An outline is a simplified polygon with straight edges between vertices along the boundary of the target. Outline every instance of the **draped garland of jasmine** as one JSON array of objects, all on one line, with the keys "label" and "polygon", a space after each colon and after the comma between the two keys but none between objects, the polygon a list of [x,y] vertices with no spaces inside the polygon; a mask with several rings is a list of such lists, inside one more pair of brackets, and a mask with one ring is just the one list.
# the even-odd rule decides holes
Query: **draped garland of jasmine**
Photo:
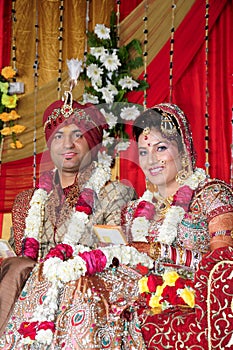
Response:
[{"label": "draped garland of jasmine", "polygon": [[[173,243],[177,236],[177,232],[178,226],[184,218],[186,210],[181,206],[176,204],[174,201],[173,203],[167,212],[164,220],[162,224],[158,230],[158,236],[157,240],[162,243],[169,245]],[[146,236],[148,235],[148,231],[150,224],[150,220],[144,216],[136,216],[133,220],[131,230],[132,231],[133,241],[147,242]],[[186,191],[185,187],[187,187],[192,191],[198,188],[199,183],[204,181],[206,179],[206,175],[203,169],[197,168],[186,180],[183,185],[179,189],[174,197],[178,195],[178,192]],[[153,193],[148,190],[146,190],[142,197],[139,199],[139,203],[145,201],[151,203],[153,206],[154,204],[153,198],[158,198],[159,192]],[[183,203],[187,207],[187,203]]]},{"label": "draped garland of jasmine", "polygon": [[[32,242],[31,247],[33,243],[39,242],[40,229],[42,224],[43,207],[48,197],[49,193],[43,188],[38,188],[34,193],[32,198],[30,202],[30,208],[26,220],[26,224],[25,233],[26,241]],[[81,193],[85,193],[85,189],[93,191],[97,196],[101,189],[111,177],[111,157],[104,152],[100,153],[99,151],[98,156],[98,162],[96,162],[96,166],[94,171],[92,175],[85,185]],[[68,228],[63,241],[68,244],[75,245],[75,242],[78,242],[80,238],[85,231],[86,224],[88,223],[89,215],[84,211],[80,211],[73,207],[73,212],[69,223]],[[35,259],[36,255],[34,252],[33,257],[29,255],[26,248],[24,254]],[[37,244],[35,250],[38,250],[39,246]]]}]

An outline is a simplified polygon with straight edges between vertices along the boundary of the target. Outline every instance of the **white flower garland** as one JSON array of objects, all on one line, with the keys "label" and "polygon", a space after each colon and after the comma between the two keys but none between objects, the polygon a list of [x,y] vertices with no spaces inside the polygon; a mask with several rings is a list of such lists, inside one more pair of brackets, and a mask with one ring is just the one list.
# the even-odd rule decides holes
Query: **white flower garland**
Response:
[{"label": "white flower garland", "polygon": [[[167,212],[163,224],[159,227],[158,232],[159,232],[158,239],[159,242],[170,245],[176,239],[177,235],[178,224],[183,220],[185,213],[184,209],[179,206],[171,206]],[[149,222],[145,217],[138,217],[133,220],[131,230],[133,238],[133,241],[138,241],[147,242],[146,235],[148,234]],[[183,186],[189,186],[193,190],[197,189],[199,183],[206,179],[206,175],[203,169],[199,168],[196,168],[192,175],[190,175],[184,183]],[[139,200],[138,203],[145,200],[153,204],[153,196],[159,195],[158,192],[154,193],[154,194],[147,189]]]},{"label": "white flower garland", "polygon": [[[41,225],[42,217],[42,213],[43,207],[48,197],[48,195],[46,191],[42,189],[37,189],[34,193],[30,202],[30,207],[26,221],[25,237],[35,238],[39,242],[39,233]],[[96,162],[96,167],[91,177],[87,182],[84,187],[92,189],[97,195],[108,180],[109,181],[111,177],[111,169],[110,169],[112,158],[104,152],[102,153],[98,152],[98,162]],[[63,243],[70,244],[72,247],[79,240],[85,231],[86,224],[88,223],[88,217],[87,213],[76,211],[74,207],[73,213],[68,226],[67,232],[64,237]]]}]

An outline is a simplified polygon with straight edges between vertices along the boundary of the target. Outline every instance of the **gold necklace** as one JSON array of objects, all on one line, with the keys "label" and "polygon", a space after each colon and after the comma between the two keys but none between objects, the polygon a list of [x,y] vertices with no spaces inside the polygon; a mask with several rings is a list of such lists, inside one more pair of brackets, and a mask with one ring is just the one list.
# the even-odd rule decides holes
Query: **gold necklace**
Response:
[{"label": "gold necklace", "polygon": [[154,204],[155,204],[156,212],[160,217],[164,217],[170,208],[174,198],[174,195],[169,196],[166,198],[161,197],[157,192],[156,195],[154,193],[154,197],[156,201]]}]

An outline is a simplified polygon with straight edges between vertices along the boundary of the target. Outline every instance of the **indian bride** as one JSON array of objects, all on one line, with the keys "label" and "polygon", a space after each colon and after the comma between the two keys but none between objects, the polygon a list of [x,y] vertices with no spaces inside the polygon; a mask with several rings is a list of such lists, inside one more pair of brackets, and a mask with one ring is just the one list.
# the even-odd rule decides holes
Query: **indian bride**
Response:
[{"label": "indian bride", "polygon": [[[206,331],[199,326],[199,331],[195,333],[194,328],[198,328],[198,323],[195,317],[195,313],[202,312],[198,308],[198,282],[195,287],[195,273],[200,263],[207,253],[221,247],[233,245],[232,235],[233,225],[233,197],[232,188],[224,182],[217,179],[210,179],[202,169],[196,167],[196,160],[191,131],[188,121],[182,110],[176,105],[168,103],[161,103],[143,112],[134,122],[133,131],[138,146],[139,164],[145,175],[147,183],[147,189],[140,199],[131,202],[123,209],[122,218],[122,225],[131,245],[144,252],[154,259],[155,266],[153,271],[149,271],[140,279],[139,284],[141,295],[141,304],[138,312],[144,339],[148,349],[185,348],[188,344],[201,349],[207,349]],[[191,317],[183,314],[188,310],[193,310]],[[187,342],[181,342],[182,332]],[[203,337],[203,342],[200,346],[201,333]],[[172,325],[176,324],[176,330]]]}]

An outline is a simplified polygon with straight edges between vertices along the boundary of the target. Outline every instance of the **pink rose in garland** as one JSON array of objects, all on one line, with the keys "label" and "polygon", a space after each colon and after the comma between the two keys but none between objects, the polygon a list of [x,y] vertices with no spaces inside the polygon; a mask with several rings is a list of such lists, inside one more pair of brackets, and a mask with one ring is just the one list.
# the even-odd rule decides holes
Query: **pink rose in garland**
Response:
[{"label": "pink rose in garland", "polygon": [[79,253],[79,256],[86,262],[87,274],[92,275],[96,273],[101,272],[103,271],[106,265],[107,261],[107,259],[105,255],[101,250],[98,249],[87,252]]},{"label": "pink rose in garland", "polygon": [[94,204],[94,192],[92,189],[86,188],[80,193],[76,206],[76,209],[77,211],[86,213],[88,215],[92,214],[92,212]]},{"label": "pink rose in garland", "polygon": [[144,217],[148,220],[152,220],[155,214],[155,208],[153,204],[147,201],[143,200],[144,201],[140,201],[135,211],[134,215],[135,219],[137,217]]},{"label": "pink rose in garland", "polygon": [[185,185],[180,188],[179,189],[174,196],[173,202],[172,205],[178,206],[182,207],[185,211],[186,212],[188,211],[193,195],[193,191],[190,187]]},{"label": "pink rose in garland", "polygon": [[67,260],[72,257],[73,253],[73,249],[70,245],[61,243],[62,244],[57,244],[53,249],[52,247],[46,256],[44,260],[46,260],[50,258],[57,257],[61,259],[63,261]]},{"label": "pink rose in garland", "polygon": [[39,247],[39,243],[36,239],[28,237],[23,240],[22,249],[22,253],[21,251],[22,256],[26,256],[36,261],[38,256]]}]

